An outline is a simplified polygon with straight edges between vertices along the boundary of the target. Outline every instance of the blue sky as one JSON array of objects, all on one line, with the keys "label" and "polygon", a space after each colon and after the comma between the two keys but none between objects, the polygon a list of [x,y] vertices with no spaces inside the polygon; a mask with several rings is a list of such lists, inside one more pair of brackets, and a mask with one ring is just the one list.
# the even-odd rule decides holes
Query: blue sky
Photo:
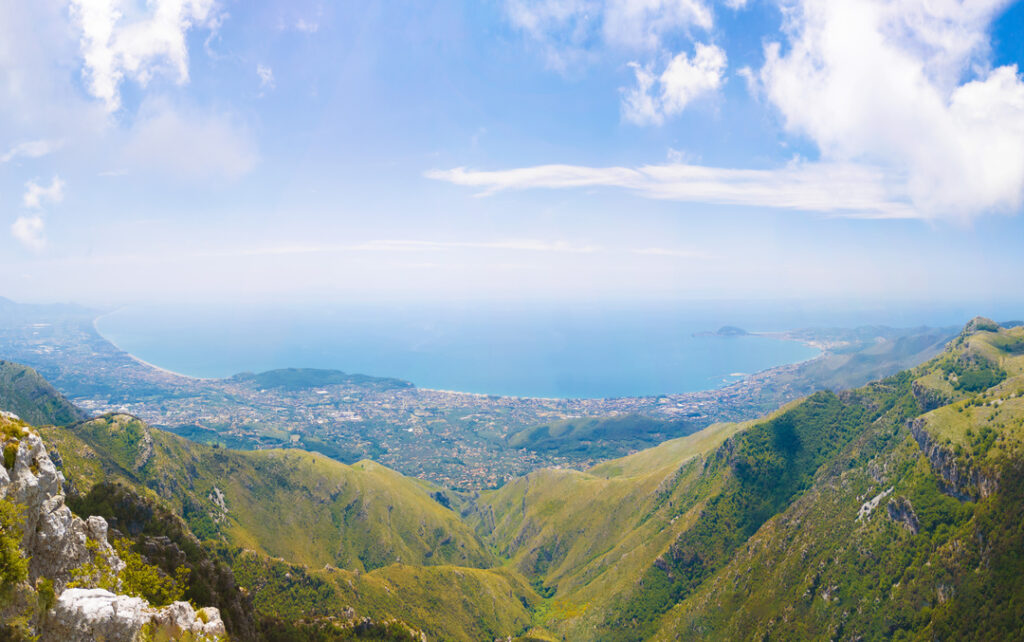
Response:
[{"label": "blue sky", "polygon": [[1013,301],[1023,295],[1024,181],[1024,7],[1012,2],[800,0],[501,0],[459,3],[183,0],[0,0],[0,295],[22,300],[82,302],[456,299],[577,300],[800,298],[938,302]]}]

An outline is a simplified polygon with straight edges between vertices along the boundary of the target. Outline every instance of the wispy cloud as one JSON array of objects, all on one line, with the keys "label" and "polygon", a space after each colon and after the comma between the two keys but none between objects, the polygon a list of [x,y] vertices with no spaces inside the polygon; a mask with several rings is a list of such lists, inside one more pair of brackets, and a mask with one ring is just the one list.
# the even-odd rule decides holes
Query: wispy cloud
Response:
[{"label": "wispy cloud", "polygon": [[129,140],[124,149],[125,161],[133,165],[191,180],[217,180],[223,178],[236,179],[250,172],[259,161],[259,153],[255,142],[248,129],[229,114],[211,113],[179,108],[164,100],[147,100],[141,107],[129,134]]},{"label": "wispy cloud", "polygon": [[396,239],[382,239],[350,244],[287,244],[227,251],[231,255],[274,255],[359,252],[403,253],[408,252],[438,252],[452,250],[484,250],[530,252],[545,252],[579,254],[602,251],[602,247],[594,245],[580,245],[562,241],[551,241],[528,239],[515,239],[492,241],[443,241]]},{"label": "wispy cloud", "polygon": [[275,82],[273,70],[268,66],[259,63],[256,68],[256,73],[259,78],[261,91],[275,88]]},{"label": "wispy cloud", "polygon": [[686,35],[694,28],[709,30],[713,25],[713,16],[709,3],[698,0],[581,0],[505,0],[505,13],[510,24],[524,35],[528,41],[539,48],[549,68],[564,71],[593,57],[598,50],[608,48],[634,52],[659,52],[671,36]]},{"label": "wispy cloud", "polygon": [[294,28],[298,31],[311,34],[316,33],[319,29],[319,22],[316,20],[308,20],[304,18],[299,18],[294,24]]},{"label": "wispy cloud", "polygon": [[481,189],[480,197],[501,191],[543,188],[554,189],[605,187],[626,189],[647,198],[688,202],[787,209],[863,218],[919,218],[923,216],[903,198],[899,178],[876,169],[856,164],[830,164],[796,161],[782,168],[765,170],[720,168],[683,164],[652,165],[635,168],[562,165],[546,165],[494,171],[478,171],[461,168],[428,171],[425,175],[429,178]]},{"label": "wispy cloud", "polygon": [[19,158],[39,158],[48,155],[63,145],[61,141],[41,140],[35,140],[19,143],[10,148],[6,153],[0,156],[0,162],[6,163]]},{"label": "wispy cloud", "polygon": [[652,247],[633,249],[631,252],[638,255],[667,257],[687,259],[708,259],[713,258],[713,255],[705,251],[677,248]]},{"label": "wispy cloud", "polygon": [[55,175],[48,186],[44,186],[32,181],[26,182],[26,190],[23,196],[23,204],[26,208],[35,209],[42,209],[47,203],[54,204],[63,201],[65,182]]}]

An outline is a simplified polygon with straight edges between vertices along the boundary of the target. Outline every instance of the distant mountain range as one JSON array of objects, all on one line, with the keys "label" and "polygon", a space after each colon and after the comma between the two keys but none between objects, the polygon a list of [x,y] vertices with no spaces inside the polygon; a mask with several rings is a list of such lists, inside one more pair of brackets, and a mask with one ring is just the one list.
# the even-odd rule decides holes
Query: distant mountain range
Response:
[{"label": "distant mountain range", "polygon": [[[1024,345],[1024,329],[977,318],[929,361],[847,392],[815,392],[755,421],[719,424],[583,471],[545,468],[481,493],[461,493],[390,471],[369,461],[347,466],[310,452],[291,450],[236,451],[197,444],[153,428],[128,415],[116,414],[39,429],[67,479],[70,505],[140,534],[139,549],[154,562],[163,548],[145,547],[146,515],[165,514],[164,523],[178,523],[178,548],[194,547],[193,559],[221,569],[223,590],[208,587],[206,600],[221,607],[229,633],[241,639],[333,639],[326,632],[338,622],[366,616],[381,639],[406,639],[415,630],[430,639],[609,640],[728,639],[1021,639],[1024,635]],[[41,417],[66,418],[67,402],[28,371],[0,363],[1,398]],[[559,435],[622,429],[626,424],[558,424],[520,437],[557,448]],[[902,348],[908,356],[926,348],[925,341]],[[27,388],[11,384],[26,379],[35,383]]]}]

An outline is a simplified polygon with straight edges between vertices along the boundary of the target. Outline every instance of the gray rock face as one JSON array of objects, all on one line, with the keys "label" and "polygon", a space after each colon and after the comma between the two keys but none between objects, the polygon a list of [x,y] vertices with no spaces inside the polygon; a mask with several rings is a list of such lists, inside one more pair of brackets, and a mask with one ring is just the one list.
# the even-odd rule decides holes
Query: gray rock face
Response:
[{"label": "gray rock face", "polygon": [[948,494],[963,501],[974,500],[987,497],[999,490],[999,479],[994,475],[980,469],[968,461],[959,461],[954,453],[938,444],[927,431],[925,417],[919,417],[909,422],[910,429],[921,450],[927,457],[932,467],[939,475],[943,483],[942,490]]},{"label": "gray rock face", "polygon": [[[144,631],[163,639],[214,640],[226,634],[218,609],[206,608],[195,611],[188,603],[178,602],[162,608],[151,607],[144,599],[114,593],[100,588],[67,588],[74,570],[102,555],[113,572],[120,572],[125,565],[107,541],[108,525],[102,517],[92,516],[85,520],[74,515],[66,505],[62,487],[63,477],[53,464],[39,436],[28,431],[18,439],[18,447],[12,468],[0,467],[0,496],[24,507],[22,551],[29,560],[29,585],[34,586],[39,578],[51,579],[58,597],[55,605],[49,612],[35,616],[34,624],[42,642],[133,641]],[[78,578],[78,583],[88,583],[88,578]]]},{"label": "gray rock face", "polygon": [[178,602],[159,609],[151,607],[141,598],[118,595],[102,589],[75,589],[64,590],[47,617],[41,635],[41,641],[89,642],[95,640],[104,640],[108,642],[131,642],[137,639],[144,630],[158,639],[176,640],[189,636],[194,640],[213,640],[226,634],[217,609],[207,608],[196,612],[187,602]]},{"label": "gray rock face", "polygon": [[105,556],[113,569],[119,570],[123,565],[107,541],[107,522],[99,517],[90,517],[87,521],[76,517],[64,503],[65,497],[62,490],[63,476],[56,469],[38,435],[29,433],[21,438],[13,467],[0,472],[0,496],[24,506],[24,516],[22,548],[30,559],[29,578],[32,583],[41,576],[53,580],[55,589],[59,594],[71,579],[72,570],[93,559],[93,554],[87,545],[88,540],[93,540],[96,554]]},{"label": "gray rock face", "polygon": [[920,524],[917,516],[909,499],[901,496],[888,503],[886,507],[889,518],[906,528],[910,533],[916,535],[920,529]]}]

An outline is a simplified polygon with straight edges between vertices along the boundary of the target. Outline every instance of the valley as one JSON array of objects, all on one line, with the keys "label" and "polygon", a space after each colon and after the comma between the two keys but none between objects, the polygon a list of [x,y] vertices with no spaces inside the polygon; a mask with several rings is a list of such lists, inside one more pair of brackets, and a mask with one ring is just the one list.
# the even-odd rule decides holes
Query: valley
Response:
[{"label": "valley", "polygon": [[847,389],[920,363],[937,353],[956,328],[895,329],[878,327],[792,331],[783,338],[818,344],[826,351],[817,359],[749,375],[737,383],[702,392],[618,399],[553,399],[506,397],[421,389],[409,382],[320,370],[286,370],[214,380],[185,377],[142,363],[105,340],[93,327],[94,311],[72,306],[34,306],[0,301],[0,357],[35,368],[74,404],[90,414],[127,413],[192,440],[240,449],[295,447],[321,453],[348,464],[368,457],[405,474],[463,490],[492,488],[538,468],[554,466],[580,469],[694,432],[714,422],[747,420],[819,389]]},{"label": "valley", "polygon": [[[747,422],[722,423],[583,470],[547,467],[516,478],[497,489],[463,492],[403,475],[367,460],[350,465],[300,450],[239,451],[192,442],[121,413],[39,430],[67,482],[69,505],[85,514],[100,514],[117,527],[145,533],[158,505],[181,521],[188,538],[238,584],[240,593],[206,593],[223,609],[235,609],[228,633],[296,636],[265,639],[306,639],[335,619],[366,617],[377,623],[398,622],[433,639],[603,640],[692,639],[950,639],[972,630],[985,639],[1016,639],[1024,616],[1020,482],[1024,455],[1024,327],[1004,328],[989,320],[975,319],[932,360],[852,390],[817,392]],[[6,392],[14,403],[33,395],[56,418],[67,404],[40,379],[33,389]]]}]

